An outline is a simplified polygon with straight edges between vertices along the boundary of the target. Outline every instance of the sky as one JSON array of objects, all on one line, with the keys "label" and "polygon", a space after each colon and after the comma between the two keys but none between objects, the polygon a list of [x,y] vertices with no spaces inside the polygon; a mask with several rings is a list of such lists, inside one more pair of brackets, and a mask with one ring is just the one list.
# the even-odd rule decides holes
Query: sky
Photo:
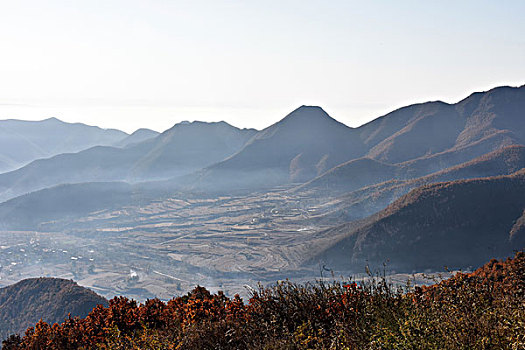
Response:
[{"label": "sky", "polygon": [[519,86],[525,84],[525,1],[396,1],[292,0],[236,1],[88,0],[82,1],[0,0],[0,119],[40,120],[51,117],[130,132],[142,127],[162,131],[183,120],[226,121],[235,126],[261,129],[279,120],[300,105],[320,105],[335,119],[354,127],[408,104],[436,100],[454,103],[475,91],[484,91],[499,85]]}]

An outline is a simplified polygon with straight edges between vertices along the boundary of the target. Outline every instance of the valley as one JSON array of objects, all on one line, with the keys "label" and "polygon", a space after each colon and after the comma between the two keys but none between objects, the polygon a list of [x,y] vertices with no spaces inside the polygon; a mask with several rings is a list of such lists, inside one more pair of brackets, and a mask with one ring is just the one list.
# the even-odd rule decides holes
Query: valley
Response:
[{"label": "valley", "polygon": [[360,349],[525,349],[525,26],[525,2],[472,2],[246,1],[29,1],[1,3],[0,108],[0,350],[145,349],[165,350]]},{"label": "valley", "polygon": [[[185,293],[199,285],[231,295],[248,296],[250,288],[284,279],[302,282],[341,276],[362,277],[368,264],[373,272],[384,269],[392,277],[445,271],[445,265],[455,269],[473,269],[491,257],[502,258],[525,245],[523,220],[525,168],[523,109],[525,88],[500,87],[468,97],[457,103],[430,102],[404,107],[354,129],[335,120],[318,106],[301,106],[265,130],[239,129],[225,123],[182,122],[158,135],[145,129],[110,146],[98,146],[35,161],[26,166],[0,175],[0,271],[0,287],[31,277],[47,276],[71,279],[107,298],[122,294],[140,301],[156,297],[166,300]],[[439,136],[432,130],[444,126]]]},{"label": "valley", "polygon": [[64,220],[42,224],[43,231],[0,232],[0,239],[3,243],[0,279],[1,286],[23,278],[41,276],[53,276],[73,279],[105,296],[128,295],[141,300],[155,296],[168,299],[199,284],[211,289],[221,289],[230,294],[246,294],[245,284],[254,286],[259,282],[267,283],[286,278],[313,279],[319,277],[319,268],[306,268],[302,266],[310,251],[328,246],[335,237],[319,232],[331,225],[321,221],[323,203],[315,203],[307,197],[290,193],[284,188],[256,195],[231,197],[182,199],[176,197],[153,201],[149,205],[141,207],[128,206],[116,211],[102,211],[74,221]]}]

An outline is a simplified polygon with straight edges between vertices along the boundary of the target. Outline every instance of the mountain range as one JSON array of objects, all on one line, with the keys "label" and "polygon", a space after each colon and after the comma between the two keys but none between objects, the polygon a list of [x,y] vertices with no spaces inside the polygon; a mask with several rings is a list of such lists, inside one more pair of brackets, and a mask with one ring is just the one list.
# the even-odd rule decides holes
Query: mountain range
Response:
[{"label": "mountain range", "polygon": [[525,104],[525,87],[518,88],[504,87],[496,88],[484,93],[476,93],[457,103],[430,102],[402,108],[354,129],[337,122],[319,107],[302,106],[275,124],[259,132],[252,129],[238,129],[225,123],[181,123],[157,136],[124,148],[96,147],[77,153],[65,154],[34,162],[18,170],[0,175],[0,199],[5,200],[30,192],[59,184],[100,181],[145,181],[169,179],[174,187],[180,186],[193,191],[228,191],[241,189],[252,190],[308,181],[337,166],[361,169],[360,177],[345,182],[357,182],[353,188],[359,188],[359,182],[377,177],[375,184],[391,178],[417,178],[465,162],[505,146],[525,143],[525,125],[522,115]]},{"label": "mountain range", "polygon": [[36,160],[24,167],[0,175],[0,199],[5,200],[34,191],[61,184],[71,183],[121,181],[159,180],[188,174],[225,158],[237,151],[256,131],[252,129],[238,129],[226,123],[183,122],[155,137],[136,143],[130,143],[127,147],[97,146],[75,153],[65,153],[49,158]]},{"label": "mountain range", "polygon": [[0,172],[5,172],[25,165],[36,159],[47,158],[58,154],[76,152],[98,145],[112,145],[123,141],[128,135],[121,131],[113,129],[104,129],[79,123],[66,123],[54,118],[50,118],[40,121],[0,120],[0,147],[2,151],[0,155]]},{"label": "mountain range", "polygon": [[[475,93],[454,104],[435,101],[403,107],[356,128],[348,127],[329,116],[320,106],[301,106],[276,123],[262,130],[240,129],[226,123],[182,122],[161,133],[141,128],[131,135],[94,128],[94,132],[120,136],[97,141],[65,142],[67,150],[54,155],[50,145],[44,156],[33,154],[30,163],[0,174],[0,230],[10,238],[30,234],[64,238],[73,245],[91,238],[110,252],[99,256],[106,264],[100,273],[84,273],[86,281],[105,290],[130,290],[149,297],[155,294],[158,275],[179,288],[193,277],[205,280],[252,278],[280,278],[287,273],[305,274],[321,262],[331,270],[354,272],[368,263],[379,265],[386,261],[391,269],[402,272],[474,267],[493,257],[503,257],[524,247],[525,87],[497,87],[485,92]],[[52,259],[66,272],[78,276],[89,269],[85,251],[70,256],[52,247]],[[35,273],[29,258],[13,248],[31,239],[6,245],[19,260],[4,256],[9,276],[19,267],[26,273]],[[45,127],[42,136],[46,140],[53,135],[71,135],[62,128],[54,134]],[[143,281],[128,278],[128,270],[140,271]],[[47,120],[40,123],[65,127],[58,120]],[[120,265],[111,260],[123,257]]]}]

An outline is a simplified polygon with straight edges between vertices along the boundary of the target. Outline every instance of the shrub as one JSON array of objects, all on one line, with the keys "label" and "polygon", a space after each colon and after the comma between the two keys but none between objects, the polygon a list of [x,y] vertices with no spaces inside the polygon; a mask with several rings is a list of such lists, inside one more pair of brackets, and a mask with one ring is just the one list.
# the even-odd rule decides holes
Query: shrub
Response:
[{"label": "shrub", "polygon": [[185,296],[175,298],[165,303],[157,299],[149,300],[140,305],[122,296],[112,299],[107,307],[98,306],[84,319],[68,318],[61,324],[49,325],[42,321],[27,330],[23,337],[13,335],[3,342],[4,349],[521,349],[525,348],[525,254],[519,251],[514,258],[503,261],[493,260],[471,274],[458,274],[449,279],[428,287],[395,287],[384,277],[375,277],[359,283],[355,281],[337,282],[321,282],[301,285],[286,281],[267,287],[258,287],[247,304],[237,295],[230,299],[222,293],[212,294],[203,287],[197,287]]}]

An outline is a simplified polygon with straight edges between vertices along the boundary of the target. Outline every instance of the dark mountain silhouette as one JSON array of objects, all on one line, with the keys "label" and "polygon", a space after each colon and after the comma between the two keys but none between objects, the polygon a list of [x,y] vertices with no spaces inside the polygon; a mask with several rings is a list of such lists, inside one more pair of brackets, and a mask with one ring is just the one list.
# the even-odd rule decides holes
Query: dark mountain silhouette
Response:
[{"label": "dark mountain silhouette", "polygon": [[389,267],[396,270],[407,271],[431,269],[440,271],[445,265],[451,268],[462,268],[479,265],[489,257],[505,256],[525,247],[525,237],[522,223],[525,206],[525,169],[511,175],[437,183],[418,187],[396,201],[383,210],[360,222],[360,224],[344,225],[334,229],[341,233],[348,229],[347,237],[337,242],[318,256],[332,267],[337,269],[362,267],[364,263],[380,264],[388,261]]},{"label": "dark mountain silhouette", "polygon": [[122,181],[159,180],[190,173],[221,160],[236,152],[256,131],[252,129],[239,129],[223,122],[218,123],[188,122],[178,124],[154,138],[125,148],[107,147],[97,146],[81,152],[61,154],[48,159],[37,160],[20,169],[0,175],[0,200],[4,201],[26,193],[66,183]]},{"label": "dark mountain silhouette", "polygon": [[145,128],[140,128],[122,140],[114,144],[114,146],[119,147],[128,147],[155,137],[159,135],[159,132]]},{"label": "dark mountain silhouette", "polygon": [[41,319],[49,323],[62,322],[70,313],[72,317],[85,317],[95,306],[100,305],[108,306],[107,300],[90,290],[78,285],[73,281],[55,278],[33,278],[24,280],[12,285],[0,289],[0,335],[4,338],[13,333],[23,333],[28,327],[33,325]]},{"label": "dark mountain silhouette", "polygon": [[269,187],[289,182],[304,182],[343,162],[361,155],[364,150],[362,144],[354,130],[331,118],[322,108],[313,106],[302,106],[292,112],[280,121],[256,134],[240,151],[229,158],[204,170],[201,174],[198,182],[195,187],[199,189],[218,190],[245,188],[260,188]]},{"label": "dark mountain silhouette", "polygon": [[0,171],[5,172],[24,165],[36,159],[50,157],[61,153],[76,152],[98,145],[111,145],[122,140],[129,135],[121,131],[112,129],[104,129],[79,123],[65,123],[53,117],[45,120],[39,121],[5,120],[0,121],[0,149],[2,150],[0,158]]},{"label": "dark mountain silhouette", "polygon": [[128,183],[120,182],[112,182],[100,183],[63,184],[37,191],[14,198],[0,204],[0,229],[9,230],[39,229],[41,225],[55,221],[80,217],[101,209],[110,209],[126,205],[139,205],[144,203],[144,199],[138,190]]},{"label": "dark mountain silhouette", "polygon": [[136,154],[125,149],[110,147],[97,146],[78,153],[67,153],[58,155],[48,159],[41,159],[34,161],[22,168],[0,175],[0,200],[4,201],[24,194],[60,184],[71,183],[113,181],[125,178],[137,158]]}]

